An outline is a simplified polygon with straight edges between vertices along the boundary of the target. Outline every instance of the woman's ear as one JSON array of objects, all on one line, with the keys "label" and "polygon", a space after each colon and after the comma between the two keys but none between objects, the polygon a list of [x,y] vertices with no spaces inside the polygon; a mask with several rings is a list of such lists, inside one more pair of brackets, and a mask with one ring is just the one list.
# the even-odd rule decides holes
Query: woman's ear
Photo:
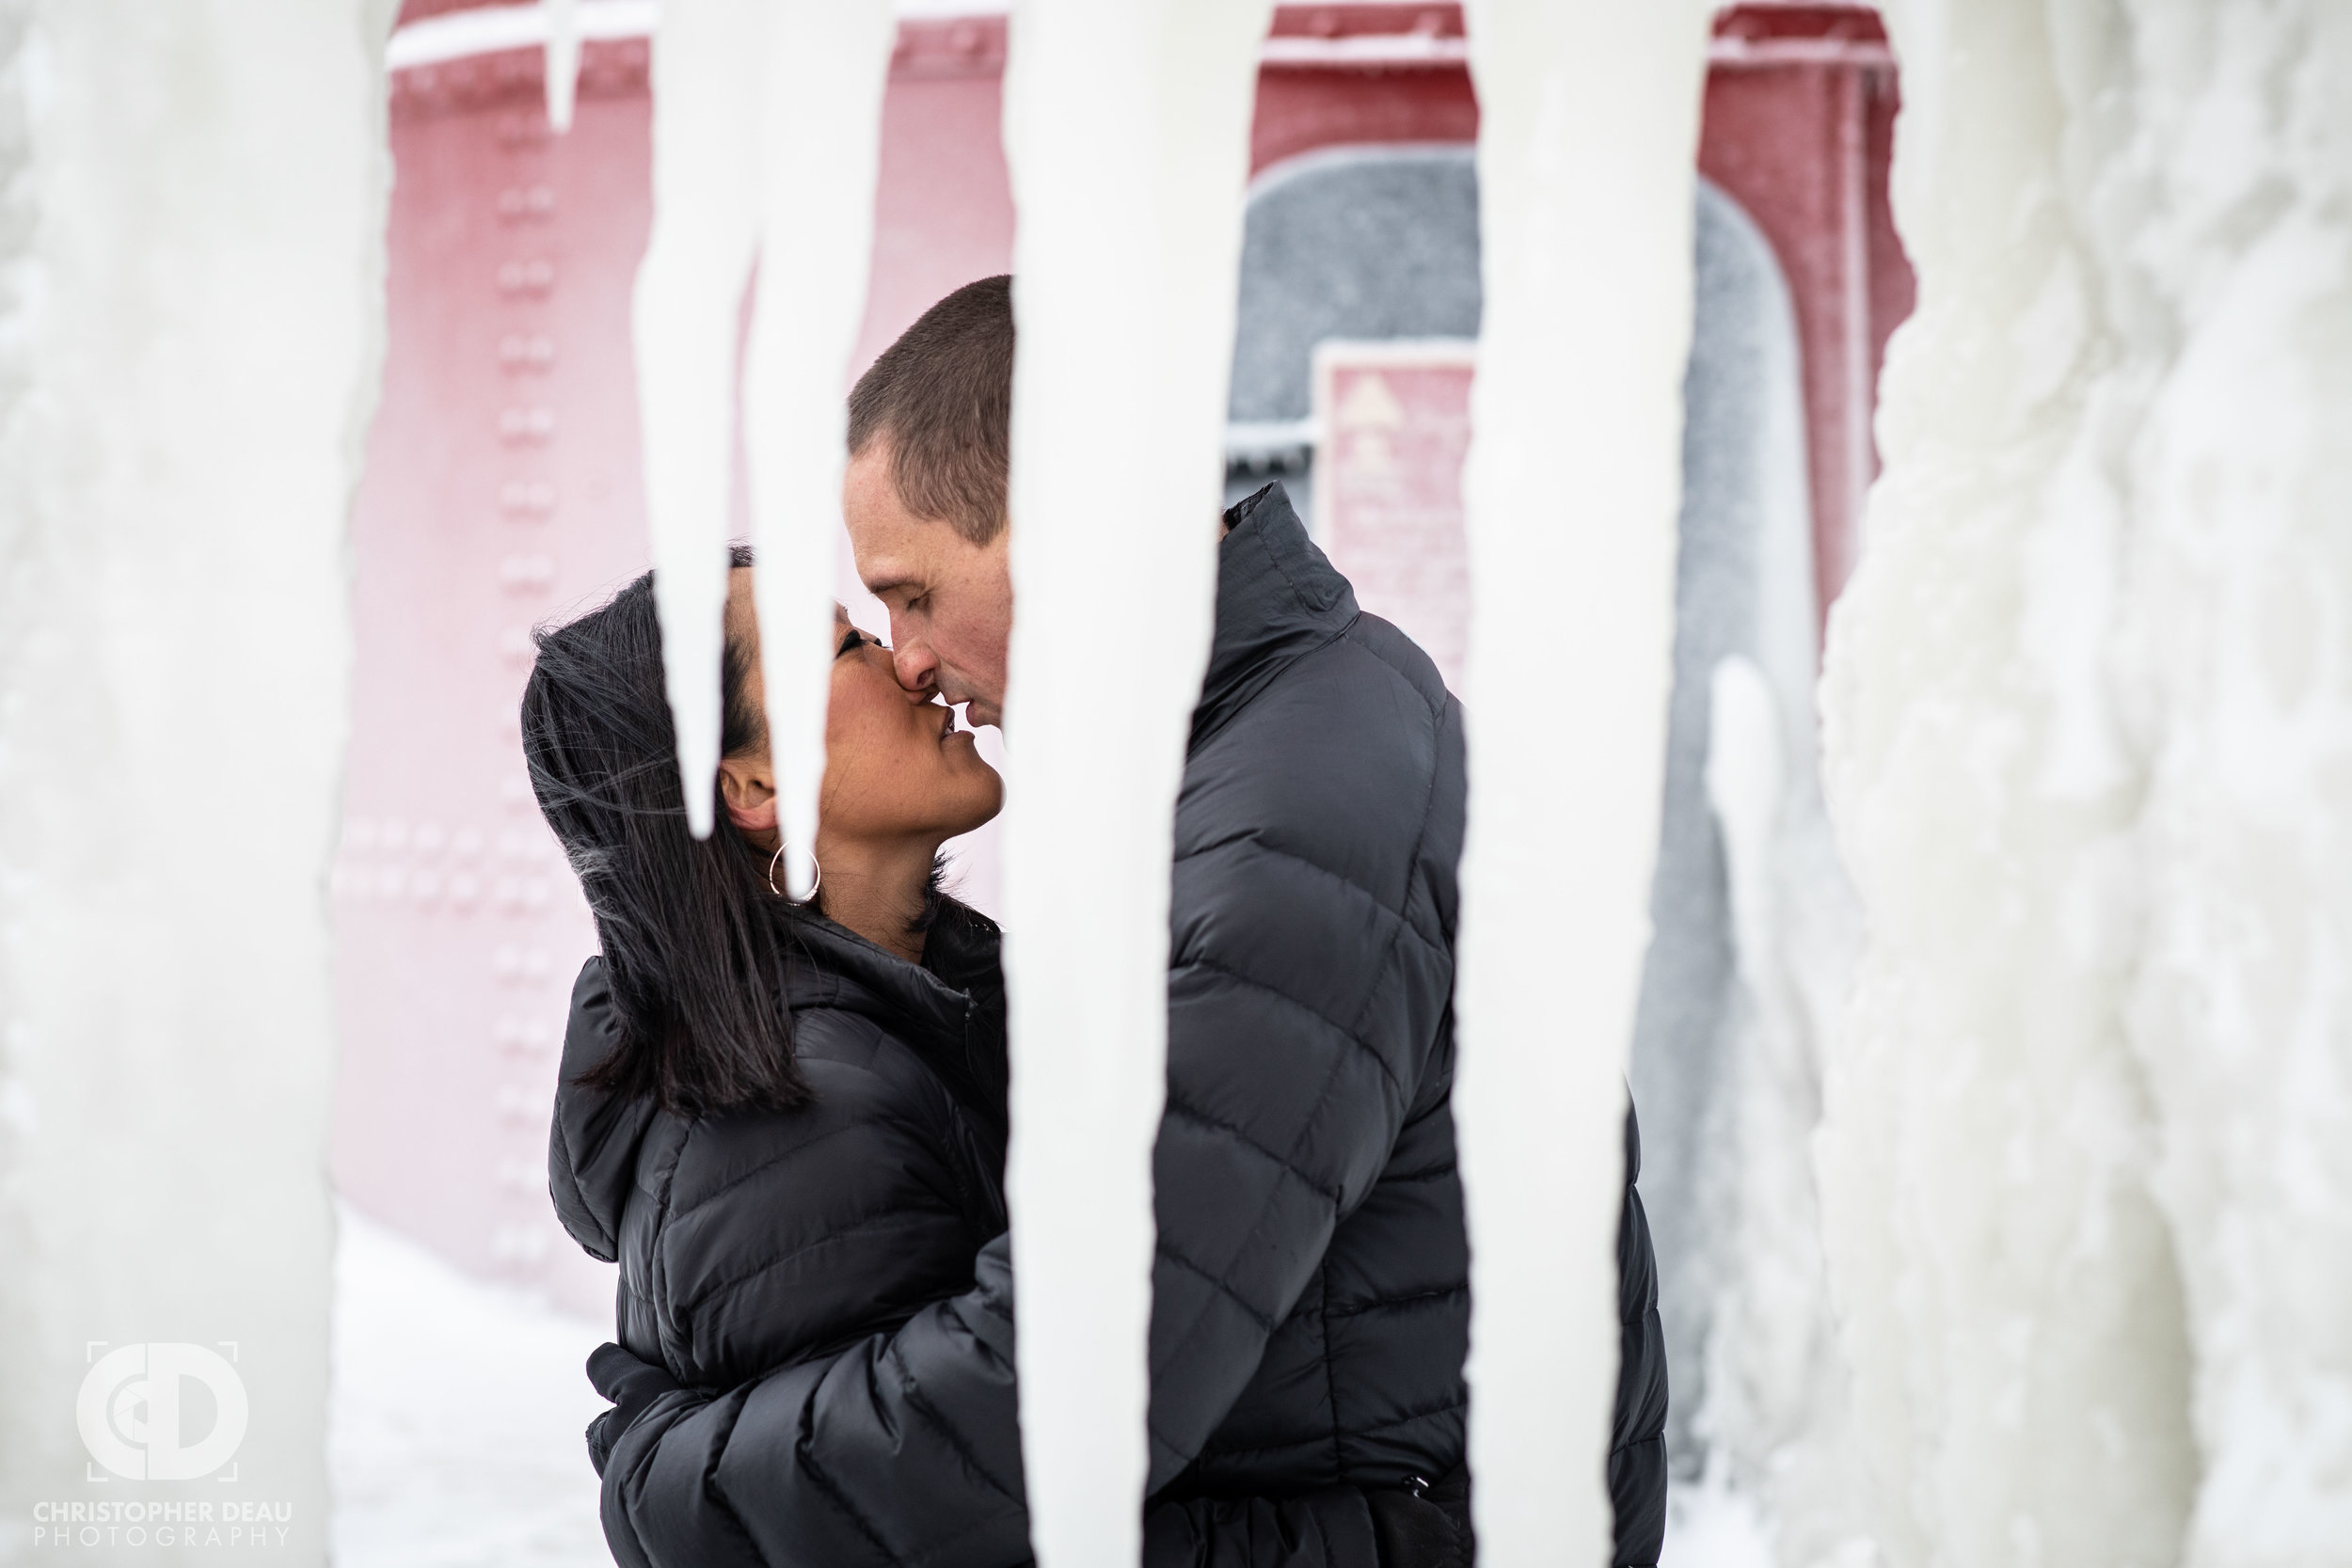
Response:
[{"label": "woman's ear", "polygon": [[773,834],[778,825],[776,796],[764,760],[746,757],[732,757],[722,760],[719,771],[722,797],[732,823],[739,831],[755,837]]}]

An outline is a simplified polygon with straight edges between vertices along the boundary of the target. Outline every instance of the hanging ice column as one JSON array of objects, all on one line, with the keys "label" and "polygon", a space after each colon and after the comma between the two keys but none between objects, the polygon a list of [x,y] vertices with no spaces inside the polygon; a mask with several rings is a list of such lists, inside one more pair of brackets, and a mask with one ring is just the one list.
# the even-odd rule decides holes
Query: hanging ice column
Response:
[{"label": "hanging ice column", "polygon": [[1618,1341],[1614,1263],[1628,1052],[1647,926],[1671,666],[1682,381],[1691,325],[1692,184],[1708,12],[1692,0],[1629,6],[1607,0],[1474,0],[1469,9],[1471,64],[1482,110],[1479,161],[1485,305],[1467,483],[1472,610],[1467,700],[1470,794],[1457,988],[1461,1054],[1455,1094],[1473,1262],[1470,1455],[1482,1561],[1502,1567],[1607,1562],[1612,1521],[1603,1483]]},{"label": "hanging ice column", "polygon": [[[380,352],[387,155],[381,53],[391,8],[359,0],[49,2],[11,6],[0,41],[0,1556],[66,1546],[35,1501],[176,1502],[205,1495],[286,1506],[265,1543],[274,1561],[321,1563],[331,1212],[325,1178],[333,1022],[325,889],[342,764],[350,661],[344,532]],[[212,1441],[196,1382],[224,1422],[244,1395],[243,1438]]]},{"label": "hanging ice column", "polygon": [[881,106],[896,24],[887,0],[667,0],[654,49],[654,230],[637,284],[634,317],[649,521],[668,684],[691,825],[707,834],[720,743],[720,670],[741,304],[756,266],[758,288],[745,356],[742,432],[748,460],[764,684],[791,892],[808,892],[821,774],[848,369],[866,292]]},{"label": "hanging ice column", "polygon": [[[1254,85],[1271,0],[1025,0],[1012,16],[1005,108],[1006,144],[1018,218],[1015,300],[1019,324],[1010,501],[1016,608],[1007,709],[1009,763],[1005,871],[1012,1061],[1009,1187],[1020,1314],[1018,1349],[1023,1443],[1033,1542],[1042,1568],[1133,1563],[1139,1559],[1153,1233],[1151,1160],[1164,1099],[1173,809],[1212,629],[1223,440]],[[1106,594],[1116,595],[1122,658],[1073,653],[1069,628],[1101,621]]]},{"label": "hanging ice column", "polygon": [[1832,813],[1870,927],[1858,996],[1833,1054],[1822,1154],[1832,1272],[1855,1367],[1863,1450],[1883,1462],[1879,1527],[1894,1563],[2343,1563],[2352,1539],[2352,12],[2329,0],[2240,8],[2148,0],[2087,14],[2051,0],[1893,9],[1905,82],[1893,195],[1921,293],[1888,362],[1880,431],[1887,467],[1874,496],[1861,567],[1834,619],[1824,696]]}]

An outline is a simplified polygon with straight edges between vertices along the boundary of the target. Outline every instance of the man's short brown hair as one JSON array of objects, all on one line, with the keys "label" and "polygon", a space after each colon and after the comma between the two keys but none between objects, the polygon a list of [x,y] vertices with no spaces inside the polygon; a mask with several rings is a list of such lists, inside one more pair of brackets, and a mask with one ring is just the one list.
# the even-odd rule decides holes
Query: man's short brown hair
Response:
[{"label": "man's short brown hair", "polygon": [[848,449],[853,458],[877,437],[890,440],[890,475],[901,503],[916,516],[946,521],[977,546],[992,543],[1006,526],[1009,459],[1009,425],[1015,332],[1009,276],[996,276],[964,285],[932,306],[859,378],[849,398]]}]

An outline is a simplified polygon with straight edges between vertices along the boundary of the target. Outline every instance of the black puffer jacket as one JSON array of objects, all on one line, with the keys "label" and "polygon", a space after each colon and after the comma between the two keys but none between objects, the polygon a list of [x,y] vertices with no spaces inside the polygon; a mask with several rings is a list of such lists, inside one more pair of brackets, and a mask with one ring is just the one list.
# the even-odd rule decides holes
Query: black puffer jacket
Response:
[{"label": "black puffer jacket", "polygon": [[684,1118],[572,1082],[612,1049],[617,1025],[601,959],[590,959],[575,986],[550,1148],[551,1195],[565,1225],[590,1253],[620,1261],[616,1336],[622,1347],[680,1385],[723,1389],[904,1322],[923,1307],[970,1289],[979,1250],[1006,1228],[1001,1182],[1005,1132],[1002,999],[993,925],[952,903],[933,922],[923,968],[906,963],[824,919],[803,921],[787,982],[797,1060],[816,1097],[801,1111]]},{"label": "black puffer jacket", "polygon": [[[1391,626],[1365,615],[1274,488],[1237,508],[1222,553],[1216,645],[1195,723],[1176,828],[1168,1110],[1155,1162],[1160,1231],[1152,1343],[1152,1560],[1372,1567],[1399,1539],[1399,1490],[1428,1477],[1460,1513],[1468,1264],[1450,1114],[1452,945],[1464,803],[1460,713],[1424,656]],[[755,1378],[753,1337],[669,1324],[628,1293],[677,1289],[668,1243],[640,1266],[628,1262],[634,1212],[685,1229],[714,1281],[762,1256],[694,1231],[644,1112],[585,1102],[569,1090],[558,1120],[555,1188],[587,1192],[566,1138],[595,1152],[607,1199],[567,1221],[590,1250],[623,1250],[624,1340],[646,1376],[608,1359],[599,1384],[624,1402],[604,1481],[606,1530],[622,1563],[1011,1564],[1027,1558],[1011,1369],[1011,1285],[1002,1239],[982,1249],[969,1288],[916,1307],[918,1282],[883,1275],[903,1322]],[[1664,1393],[1644,1269],[1627,1268],[1629,1389],[1620,1388],[1619,1445],[1629,1457],[1662,1424]],[[897,1257],[851,1202],[787,1267],[811,1280],[850,1259]],[[987,1226],[952,1180],[927,1166],[903,1173],[925,1227]],[[749,1146],[709,1167],[713,1188],[776,1167]],[[1662,1465],[1654,1499],[1619,1497],[1620,1517],[1662,1513]],[[1655,1536],[1620,1544],[1620,1561],[1654,1561]],[[962,1135],[983,1159],[1002,1129],[977,1124]],[[642,1149],[616,1180],[612,1151],[634,1137]],[[1442,1561],[1453,1526],[1420,1536]],[[803,1023],[804,1055],[832,1033]]]},{"label": "black puffer jacket", "polygon": [[[590,1431],[591,1456],[606,1471],[612,1443],[658,1403],[694,1403],[786,1364],[831,1364],[846,1346],[899,1329],[923,1307],[971,1289],[983,1242],[1003,1232],[1004,1036],[996,931],[985,919],[951,903],[938,911],[921,969],[899,961],[827,921],[806,922],[787,981],[799,1061],[818,1097],[809,1109],[684,1119],[571,1082],[612,1047],[616,1021],[601,959],[589,960],[575,986],[551,1152],[551,1193],[565,1223],[589,1252],[621,1261],[618,1343],[591,1357],[591,1376],[619,1404]],[[1365,1530],[1425,1534],[1436,1511],[1336,1489],[1307,1497],[1164,1502],[1150,1511],[1147,1568],[1304,1568],[1371,1563]],[[739,1508],[675,1508],[690,1492],[655,1490],[643,1503],[662,1517],[641,1540],[628,1507],[605,1511],[622,1561],[750,1561],[745,1542],[771,1538],[771,1499],[753,1488]],[[1438,1568],[1444,1553],[1412,1550],[1382,1558],[1384,1568]],[[1008,1438],[999,1456],[1019,1473]]]}]

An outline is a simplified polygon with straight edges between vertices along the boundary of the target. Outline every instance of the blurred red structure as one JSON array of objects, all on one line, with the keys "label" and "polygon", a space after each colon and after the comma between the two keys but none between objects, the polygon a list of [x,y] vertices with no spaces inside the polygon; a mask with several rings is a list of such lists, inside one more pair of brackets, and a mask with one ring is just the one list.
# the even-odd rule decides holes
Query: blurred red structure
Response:
[{"label": "blurred red structure", "polygon": [[[335,883],[343,1053],[334,1155],[337,1181],[353,1200],[474,1270],[536,1281],[582,1310],[607,1310],[605,1288],[556,1227],[544,1191],[544,1142],[565,994],[594,935],[566,866],[538,820],[520,766],[515,713],[535,625],[592,602],[644,564],[628,301],[649,224],[647,45],[643,36],[589,37],[573,129],[559,138],[544,123],[541,51],[514,43],[536,8],[407,0],[392,73],[389,352],[353,531],[358,658],[344,845]],[[1821,603],[1844,581],[1871,459],[1867,422],[1884,339],[1911,307],[1912,282],[1886,208],[1885,178],[1897,102],[1893,63],[1874,12],[1851,3],[1747,3],[1718,20],[1698,166],[1746,209],[1773,245],[1791,287],[1803,356]],[[998,127],[1006,22],[982,15],[903,24],[885,105],[872,277],[860,364],[953,286],[1010,267],[1013,216]],[[1477,129],[1459,7],[1361,4],[1280,8],[1261,73],[1252,169],[1351,142],[1470,142]],[[605,31],[626,34],[632,8],[607,4]]]}]

